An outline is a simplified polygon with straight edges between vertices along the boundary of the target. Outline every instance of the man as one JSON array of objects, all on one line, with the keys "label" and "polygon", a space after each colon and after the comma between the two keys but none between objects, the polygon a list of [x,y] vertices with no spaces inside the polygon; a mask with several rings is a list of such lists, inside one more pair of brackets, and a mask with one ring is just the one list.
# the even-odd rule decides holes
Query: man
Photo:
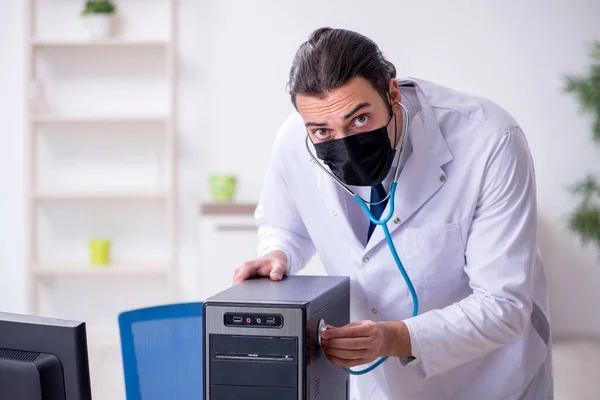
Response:
[{"label": "man", "polygon": [[[538,250],[535,174],[526,139],[517,122],[503,109],[489,101],[417,79],[396,79],[396,70],[371,40],[355,32],[325,28],[315,31],[298,50],[291,69],[289,89],[296,112],[284,124],[276,141],[256,215],[259,232],[259,258],[237,268],[234,283],[259,275],[279,280],[286,274],[296,274],[317,252],[328,274],[351,276],[351,312],[353,323],[343,327],[330,327],[323,335],[324,352],[332,363],[356,371],[386,355],[388,359],[368,374],[353,377],[358,388],[357,399],[552,399],[552,373],[546,280]],[[395,211],[389,222],[390,237],[418,296],[418,315],[413,316],[413,299],[386,242],[382,228],[370,222],[364,211],[342,185],[368,202],[375,219],[385,218],[390,208],[389,192],[397,166],[400,170],[395,197]],[[404,129],[408,127],[404,155],[398,152]]]}]

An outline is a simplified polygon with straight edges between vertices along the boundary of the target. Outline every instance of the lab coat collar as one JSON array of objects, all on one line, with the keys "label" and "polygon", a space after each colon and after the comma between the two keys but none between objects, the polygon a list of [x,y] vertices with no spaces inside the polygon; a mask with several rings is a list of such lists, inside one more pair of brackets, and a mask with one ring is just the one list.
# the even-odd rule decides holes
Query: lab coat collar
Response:
[{"label": "lab coat collar", "polygon": [[[322,195],[322,199],[325,206],[328,210],[331,216],[332,221],[349,241],[354,249],[365,248],[360,239],[356,235],[350,220],[350,202],[356,202],[338,183],[318,166],[314,160],[311,160],[315,166],[317,175],[316,180],[318,190]],[[310,143],[311,151],[315,154],[314,146]],[[332,171],[327,165],[321,165],[330,171]]]},{"label": "lab coat collar", "polygon": [[410,83],[416,87],[416,92],[420,105],[420,109],[415,120],[422,119],[422,129],[425,131],[421,134],[410,134],[412,141],[415,153],[430,153],[431,159],[436,159],[440,167],[451,161],[453,157],[445,140],[440,130],[438,122],[435,116],[431,105],[428,99],[434,95],[428,91],[430,84],[426,81],[414,78],[406,78],[398,80],[399,87]]},{"label": "lab coat collar", "polygon": [[[412,145],[412,152],[408,157],[406,164],[400,174],[396,190],[394,215],[388,224],[389,229],[391,234],[401,226],[426,202],[444,185],[448,178],[442,166],[454,159],[442,134],[428,99],[428,95],[421,85],[421,81],[414,79],[399,80],[400,85],[408,83],[414,84],[420,105],[420,109],[411,122],[409,133]],[[367,252],[385,241],[385,236],[381,227],[376,227],[364,251]],[[389,209],[389,203],[381,216],[387,216]]]},{"label": "lab coat collar", "polygon": [[[410,123],[409,133],[412,149],[400,174],[395,195],[395,213],[388,225],[391,233],[401,226],[432,196],[442,187],[447,178],[442,166],[454,159],[443,137],[428,100],[427,92],[421,88],[421,81],[414,79],[399,80],[400,85],[410,83],[415,85],[420,107],[419,111]],[[356,201],[327,174],[315,165],[317,172],[317,187],[322,194],[324,204],[329,208],[334,221],[345,236],[354,246],[358,246],[368,252],[386,239],[380,226],[376,228],[365,248],[360,238],[356,236],[350,220],[350,212],[357,209],[349,204]],[[389,208],[389,203],[381,218],[387,215]]]}]

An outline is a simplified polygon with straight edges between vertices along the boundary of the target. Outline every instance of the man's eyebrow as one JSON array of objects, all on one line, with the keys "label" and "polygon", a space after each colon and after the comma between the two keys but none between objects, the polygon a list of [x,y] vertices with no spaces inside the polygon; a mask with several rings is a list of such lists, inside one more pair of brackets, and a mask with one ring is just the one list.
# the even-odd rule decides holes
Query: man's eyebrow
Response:
[{"label": "man's eyebrow", "polygon": [[[344,119],[348,119],[358,111],[366,107],[371,106],[371,104],[366,102],[364,103],[358,104],[357,106],[352,109],[353,110],[345,115],[344,114]],[[311,126],[316,127],[323,127],[327,125],[326,123],[318,122],[313,122],[309,121],[305,123],[306,128],[307,127]]]},{"label": "man's eyebrow", "polygon": [[351,112],[347,113],[344,117],[344,119],[348,119],[349,118],[358,111],[366,107],[371,106],[371,104],[366,102],[365,102],[356,106]]},{"label": "man's eyebrow", "polygon": [[307,127],[311,126],[318,127],[323,127],[327,125],[326,123],[311,122],[309,121],[305,123],[306,128]]}]

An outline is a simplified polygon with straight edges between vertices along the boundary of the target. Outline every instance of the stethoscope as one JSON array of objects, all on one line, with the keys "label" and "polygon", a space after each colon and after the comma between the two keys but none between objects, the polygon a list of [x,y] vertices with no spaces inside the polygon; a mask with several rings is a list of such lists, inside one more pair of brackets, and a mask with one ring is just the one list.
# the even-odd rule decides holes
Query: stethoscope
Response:
[{"label": "stethoscope", "polygon": [[[373,203],[363,199],[349,188],[336,176],[325,167],[314,155],[310,149],[309,142],[312,142],[307,134],[306,145],[307,149],[311,156],[321,168],[324,171],[330,176],[349,194],[357,201],[365,212],[371,222],[382,227],[388,246],[396,264],[402,275],[409,289],[413,302],[413,317],[418,314],[418,298],[413,285],[399,257],[391,236],[387,223],[391,220],[395,211],[395,194],[400,171],[400,167],[408,135],[409,125],[409,118],[408,111],[402,103],[396,102],[402,108],[404,116],[403,121],[403,131],[401,137],[400,148],[398,162],[395,168],[394,178],[390,186],[389,194],[383,200]],[[368,205],[378,204],[387,200],[389,198],[390,201],[387,216],[382,219],[375,219]],[[388,358],[388,356],[384,356],[368,367],[359,371],[354,371],[348,368],[343,368],[349,373],[353,375],[361,375],[369,372],[376,368]],[[324,323],[320,330],[325,329]]]}]

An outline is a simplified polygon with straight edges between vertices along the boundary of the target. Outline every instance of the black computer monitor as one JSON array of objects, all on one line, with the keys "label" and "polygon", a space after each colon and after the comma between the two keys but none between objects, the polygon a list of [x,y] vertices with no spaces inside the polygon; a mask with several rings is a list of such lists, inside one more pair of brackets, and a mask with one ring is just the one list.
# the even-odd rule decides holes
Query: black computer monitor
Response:
[{"label": "black computer monitor", "polygon": [[0,312],[0,400],[91,400],[91,388],[85,323]]}]

